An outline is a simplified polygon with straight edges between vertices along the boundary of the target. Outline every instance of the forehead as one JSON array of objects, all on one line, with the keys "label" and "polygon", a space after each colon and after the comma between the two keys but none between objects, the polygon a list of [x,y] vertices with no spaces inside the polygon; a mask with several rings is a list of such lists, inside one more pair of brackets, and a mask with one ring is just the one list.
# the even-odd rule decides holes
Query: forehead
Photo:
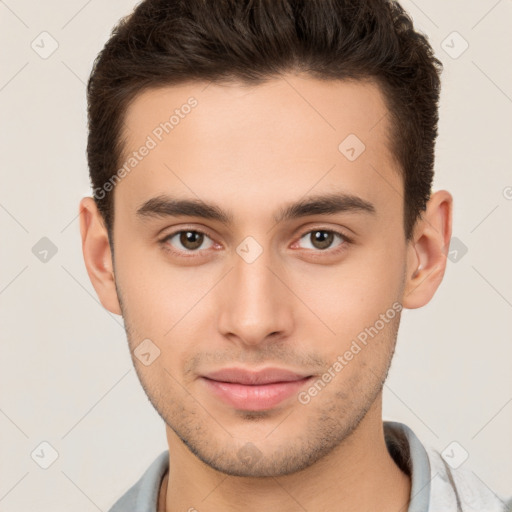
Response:
[{"label": "forehead", "polygon": [[125,190],[132,202],[140,202],[162,193],[177,192],[183,195],[202,197],[214,193],[219,197],[235,199],[242,190],[250,205],[249,198],[260,199],[262,194],[271,202],[273,197],[290,200],[309,191],[318,192],[337,188],[363,196],[370,201],[377,203],[392,195],[395,203],[401,198],[402,185],[397,165],[389,151],[389,118],[383,95],[378,86],[370,82],[350,81],[324,81],[297,75],[286,75],[258,85],[194,82],[148,90],[136,96],[127,109],[124,121],[124,153],[119,167],[127,163],[132,154],[145,146],[152,148],[130,166],[128,176],[116,187]]}]

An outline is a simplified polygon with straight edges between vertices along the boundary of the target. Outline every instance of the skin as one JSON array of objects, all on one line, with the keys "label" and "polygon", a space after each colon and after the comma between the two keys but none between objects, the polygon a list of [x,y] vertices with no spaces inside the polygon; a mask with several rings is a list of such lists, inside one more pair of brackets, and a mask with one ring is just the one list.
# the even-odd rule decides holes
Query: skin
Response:
[{"label": "skin", "polygon": [[[453,197],[445,190],[434,192],[410,242],[406,242],[403,227],[403,183],[388,147],[388,114],[379,88],[371,83],[319,81],[309,77],[290,74],[257,86],[190,83],[143,92],[130,104],[125,120],[126,154],[140,147],[155,128],[192,95],[199,103],[115,188],[114,259],[105,226],[91,196],[79,203],[83,255],[90,279],[105,309],[123,316],[135,368],[147,395],[166,424],[166,435],[172,460],[160,490],[159,511],[197,510],[204,511],[314,511],[407,511],[411,481],[395,464],[385,445],[382,422],[382,389],[393,355],[400,318],[398,313],[306,406],[294,396],[265,411],[241,411],[218,400],[205,385],[200,375],[229,366],[257,369],[274,366],[319,377],[344,353],[362,330],[376,322],[396,301],[410,309],[427,305],[443,279],[451,230]],[[200,217],[137,218],[136,211],[146,200],[162,194],[214,203],[232,215],[231,225]],[[373,203],[375,215],[359,211],[309,215],[276,223],[272,217],[284,206],[311,196],[344,191]],[[356,134],[367,149],[352,163],[337,148],[348,134]],[[194,251],[180,243],[180,237],[161,239],[179,230],[205,230],[204,244]],[[145,367],[132,352],[147,337],[160,349],[160,356]],[[256,239],[262,250],[260,257],[248,264],[235,250],[248,235]],[[318,248],[312,240],[313,229],[338,231],[352,238],[352,243],[334,236],[330,247]],[[238,455],[244,449],[253,455],[250,464]],[[178,252],[164,251],[166,245]]]}]

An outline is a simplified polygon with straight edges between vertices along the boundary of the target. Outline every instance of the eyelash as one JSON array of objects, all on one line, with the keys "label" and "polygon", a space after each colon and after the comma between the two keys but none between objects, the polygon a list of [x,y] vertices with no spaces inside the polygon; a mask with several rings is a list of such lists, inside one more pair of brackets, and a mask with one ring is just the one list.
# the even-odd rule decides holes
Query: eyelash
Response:
[{"label": "eyelash", "polygon": [[[325,229],[321,227],[317,227],[301,233],[297,240],[298,242],[306,235],[319,231],[330,233],[339,236],[342,240],[341,244],[335,248],[322,250],[306,249],[308,251],[312,251],[316,256],[320,256],[322,254],[337,255],[346,250],[348,245],[353,244],[353,239],[347,236],[344,232],[331,229]],[[167,243],[169,239],[180,233],[188,232],[199,233],[213,240],[206,232],[200,229],[185,229],[187,228],[178,230],[166,235],[159,241],[163,249],[173,255],[180,256],[186,258],[191,258],[200,257],[202,250],[190,251],[180,251],[175,249]]]}]

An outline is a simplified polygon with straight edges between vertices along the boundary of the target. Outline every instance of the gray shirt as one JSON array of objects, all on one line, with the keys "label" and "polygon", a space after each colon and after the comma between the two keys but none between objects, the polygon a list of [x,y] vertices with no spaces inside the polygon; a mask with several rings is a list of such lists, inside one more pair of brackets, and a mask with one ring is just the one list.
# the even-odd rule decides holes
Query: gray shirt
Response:
[{"label": "gray shirt", "polygon": [[[398,466],[411,477],[411,492],[408,512],[505,512],[511,509],[470,471],[457,466],[445,455],[450,464],[436,451],[426,449],[409,427],[401,423],[385,421],[384,426],[385,440],[389,452]],[[112,507],[108,512],[157,512],[157,503],[161,482],[169,466],[169,453],[167,449],[157,457],[140,478]]]}]

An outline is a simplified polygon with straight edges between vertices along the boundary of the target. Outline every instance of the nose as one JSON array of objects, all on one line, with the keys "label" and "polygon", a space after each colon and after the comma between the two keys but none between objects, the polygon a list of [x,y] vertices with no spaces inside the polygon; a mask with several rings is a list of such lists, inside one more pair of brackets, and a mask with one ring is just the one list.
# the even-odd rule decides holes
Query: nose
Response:
[{"label": "nose", "polygon": [[241,257],[234,255],[234,267],[223,281],[222,298],[222,304],[218,319],[218,328],[222,335],[241,345],[254,346],[284,338],[290,336],[293,326],[294,296],[284,283],[283,266],[272,265],[271,256],[265,250],[256,261],[249,263]]}]

